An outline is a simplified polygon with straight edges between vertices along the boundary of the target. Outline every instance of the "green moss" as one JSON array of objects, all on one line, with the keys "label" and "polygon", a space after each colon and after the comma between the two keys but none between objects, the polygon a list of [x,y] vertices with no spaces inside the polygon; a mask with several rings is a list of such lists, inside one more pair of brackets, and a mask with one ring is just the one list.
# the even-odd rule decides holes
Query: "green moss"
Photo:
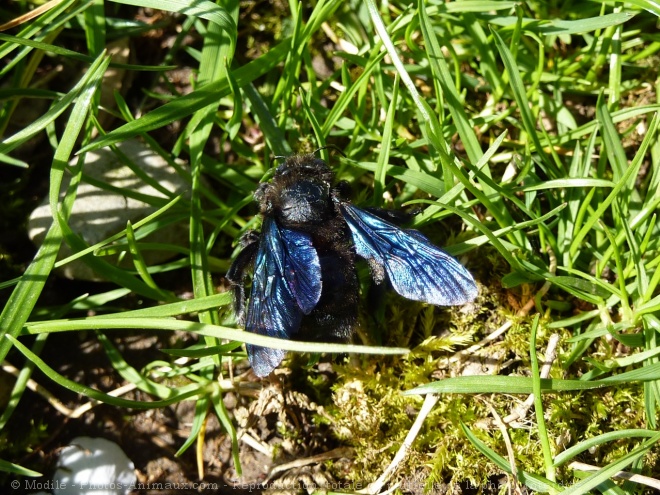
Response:
[{"label": "green moss", "polygon": [[[423,402],[420,397],[404,396],[400,392],[442,377],[470,372],[474,363],[480,373],[517,373],[527,376],[530,370],[529,345],[531,317],[516,317],[499,290],[482,287],[481,295],[472,307],[441,310],[393,298],[387,308],[387,328],[397,345],[414,345],[411,353],[402,358],[363,358],[360,366],[337,366],[338,379],[332,388],[333,398],[328,410],[331,428],[336,437],[355,449],[355,459],[348,479],[362,483],[371,482],[385,470],[409,431]],[[461,429],[462,423],[491,449],[507,459],[508,455],[502,434],[493,419],[491,408],[503,417],[517,410],[528,396],[504,394],[487,395],[443,395],[426,420],[405,460],[399,467],[395,479],[410,483],[421,478],[427,491],[447,482],[451,485],[468,482],[474,486],[485,487],[501,470],[472,446]],[[576,441],[618,429],[644,427],[643,402],[637,386],[581,393],[543,394],[543,404],[550,443],[555,455]],[[513,447],[517,468],[531,473],[543,473],[544,463],[533,407],[523,417],[506,428]],[[594,456],[588,452],[582,455],[586,462],[601,466],[620,457],[637,445],[635,440],[624,440],[611,444],[604,444]],[[467,348],[511,318],[515,323],[502,337],[455,363],[449,364],[453,353]],[[550,330],[542,325],[538,333],[537,347],[542,355],[551,334],[559,332],[564,343],[571,335],[564,330]],[[560,348],[559,357],[553,364],[551,376],[561,379],[565,373],[561,366],[564,350]],[[572,472],[559,471],[565,483],[573,483]]]}]

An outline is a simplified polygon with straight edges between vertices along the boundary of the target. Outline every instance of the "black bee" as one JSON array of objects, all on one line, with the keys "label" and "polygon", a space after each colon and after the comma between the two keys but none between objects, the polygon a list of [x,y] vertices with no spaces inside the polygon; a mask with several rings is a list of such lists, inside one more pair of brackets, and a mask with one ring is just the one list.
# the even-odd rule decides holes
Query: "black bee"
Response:
[{"label": "black bee", "polygon": [[[344,341],[350,336],[357,320],[358,282],[355,266],[356,255],[367,260],[376,284],[388,279],[395,291],[406,298],[442,306],[463,304],[471,301],[477,296],[477,287],[471,274],[453,258],[435,246],[418,231],[401,229],[393,223],[399,216],[388,210],[357,208],[345,199],[349,184],[342,182],[333,187],[334,175],[325,162],[313,155],[289,156],[276,170],[270,183],[261,183],[254,196],[263,217],[261,234],[249,230],[241,240],[242,249],[226,275],[234,294],[234,307],[239,323],[252,333],[288,339],[293,337],[313,341]],[[267,376],[279,365],[285,354],[284,350],[247,345],[248,356],[255,374],[261,377]],[[254,263],[254,271],[247,311],[245,288],[248,267]]]}]

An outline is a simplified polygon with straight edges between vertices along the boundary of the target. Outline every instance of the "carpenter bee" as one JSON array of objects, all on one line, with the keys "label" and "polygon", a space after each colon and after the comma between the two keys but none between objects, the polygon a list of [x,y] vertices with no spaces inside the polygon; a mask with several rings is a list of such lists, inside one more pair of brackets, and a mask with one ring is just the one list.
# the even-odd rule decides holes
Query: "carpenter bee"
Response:
[{"label": "carpenter bee", "polygon": [[[334,185],[334,175],[325,162],[312,154],[289,156],[276,170],[271,181],[260,184],[254,196],[263,217],[262,232],[248,231],[240,241],[242,249],[226,275],[234,294],[234,309],[239,323],[252,333],[281,338],[331,342],[346,341],[357,321],[359,285],[355,267],[356,256],[366,260],[376,283],[388,281],[397,293],[409,299],[442,306],[465,304],[477,296],[477,286],[471,274],[456,260],[434,245],[418,231],[403,229],[396,225],[399,217],[394,212],[375,208],[360,209],[347,200],[348,185],[345,181]],[[247,345],[248,356],[255,374],[261,377],[267,376],[279,365],[285,354],[284,350]],[[254,268],[249,300],[246,307],[246,282],[248,269],[252,264]]]}]

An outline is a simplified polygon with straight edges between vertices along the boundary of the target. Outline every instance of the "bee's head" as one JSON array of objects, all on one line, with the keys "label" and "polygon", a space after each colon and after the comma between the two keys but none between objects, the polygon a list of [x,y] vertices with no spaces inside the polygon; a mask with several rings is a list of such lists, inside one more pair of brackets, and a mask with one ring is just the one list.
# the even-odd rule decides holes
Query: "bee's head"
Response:
[{"label": "bee's head", "polygon": [[293,155],[286,158],[284,163],[277,168],[274,175],[274,181],[279,180],[293,180],[320,179],[329,182],[333,181],[333,173],[325,162],[313,154],[305,154],[303,155]]},{"label": "bee's head", "polygon": [[262,183],[255,193],[255,200],[259,203],[261,211],[264,215],[273,215],[286,227],[302,228],[324,221],[334,211],[331,207],[330,192],[334,175],[325,162],[312,154],[288,156],[284,163],[277,168],[270,183]]}]

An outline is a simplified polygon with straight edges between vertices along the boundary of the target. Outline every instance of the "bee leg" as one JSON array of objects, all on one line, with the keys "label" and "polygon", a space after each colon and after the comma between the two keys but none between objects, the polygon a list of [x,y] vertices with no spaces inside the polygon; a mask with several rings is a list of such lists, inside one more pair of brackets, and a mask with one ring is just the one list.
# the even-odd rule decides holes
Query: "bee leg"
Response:
[{"label": "bee leg", "polygon": [[226,274],[226,279],[230,284],[233,295],[234,303],[234,312],[240,326],[244,326],[245,320],[245,303],[246,299],[245,290],[245,280],[247,277],[249,267],[253,264],[259,245],[259,234],[255,231],[250,230],[245,233],[239,241],[242,249],[230,267]]}]

